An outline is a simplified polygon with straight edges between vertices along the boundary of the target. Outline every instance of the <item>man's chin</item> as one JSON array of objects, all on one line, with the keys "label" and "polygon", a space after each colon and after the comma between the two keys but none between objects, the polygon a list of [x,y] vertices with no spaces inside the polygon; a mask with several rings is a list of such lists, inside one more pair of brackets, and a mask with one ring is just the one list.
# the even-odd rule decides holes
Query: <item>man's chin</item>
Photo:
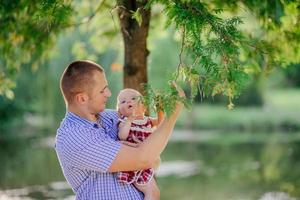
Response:
[{"label": "man's chin", "polygon": [[101,108],[99,108],[99,112],[103,112],[104,111],[106,107],[104,106]]}]

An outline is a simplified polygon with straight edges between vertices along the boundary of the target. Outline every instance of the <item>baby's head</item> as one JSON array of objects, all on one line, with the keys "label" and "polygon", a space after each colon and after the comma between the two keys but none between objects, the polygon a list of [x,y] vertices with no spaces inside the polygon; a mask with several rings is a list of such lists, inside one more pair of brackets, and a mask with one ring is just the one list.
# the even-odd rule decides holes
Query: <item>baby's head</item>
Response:
[{"label": "baby's head", "polygon": [[117,109],[120,114],[125,117],[127,117],[133,115],[134,110],[135,112],[134,114],[137,116],[143,116],[146,110],[145,107],[140,100],[142,95],[136,90],[130,88],[126,88],[126,89],[121,90],[117,98]]}]

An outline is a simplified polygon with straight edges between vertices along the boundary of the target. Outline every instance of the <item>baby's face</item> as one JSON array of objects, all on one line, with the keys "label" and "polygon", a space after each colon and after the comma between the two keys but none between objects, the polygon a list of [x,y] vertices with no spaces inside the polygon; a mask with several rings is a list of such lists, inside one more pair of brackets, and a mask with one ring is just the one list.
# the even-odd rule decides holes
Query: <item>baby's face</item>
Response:
[{"label": "baby's face", "polygon": [[144,106],[141,104],[140,99],[140,95],[137,91],[130,89],[126,89],[122,91],[121,92],[118,97],[118,108],[121,115],[127,117],[133,115],[133,113],[138,116],[141,115],[143,115],[145,110]]}]

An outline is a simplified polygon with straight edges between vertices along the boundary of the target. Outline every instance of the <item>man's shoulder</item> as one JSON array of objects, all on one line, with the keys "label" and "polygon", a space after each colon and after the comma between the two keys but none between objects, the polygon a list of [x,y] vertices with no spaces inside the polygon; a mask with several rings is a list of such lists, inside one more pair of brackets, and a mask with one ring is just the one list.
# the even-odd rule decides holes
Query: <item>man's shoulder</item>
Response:
[{"label": "man's shoulder", "polygon": [[61,122],[59,128],[57,130],[57,136],[62,136],[66,137],[70,135],[70,133],[72,133],[71,135],[81,134],[79,133],[84,132],[85,132],[87,128],[81,124],[74,121],[70,120],[66,118],[64,118]]},{"label": "man's shoulder", "polygon": [[70,149],[75,152],[75,151],[79,151],[81,149],[87,144],[91,137],[91,131],[87,127],[83,125],[67,119],[64,119],[61,123],[59,128],[57,129],[55,147],[56,145],[56,149],[61,150],[59,149],[64,149],[68,148],[70,151]]},{"label": "man's shoulder", "polygon": [[60,130],[70,130],[75,128],[76,129],[80,128],[81,127],[80,124],[68,119],[67,117],[65,118],[61,121],[59,128],[57,129]]}]

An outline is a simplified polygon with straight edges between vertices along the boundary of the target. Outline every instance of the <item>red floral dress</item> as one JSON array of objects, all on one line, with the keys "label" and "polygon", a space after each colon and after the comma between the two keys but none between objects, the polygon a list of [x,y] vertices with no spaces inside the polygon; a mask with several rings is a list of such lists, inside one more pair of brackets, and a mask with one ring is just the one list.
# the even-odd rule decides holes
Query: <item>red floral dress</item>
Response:
[{"label": "red floral dress", "polygon": [[[148,117],[144,117],[144,119],[140,120],[135,120],[132,122],[128,137],[127,137],[126,141],[133,143],[142,142],[151,134],[153,129],[153,125],[151,119]],[[129,184],[134,183],[141,185],[147,184],[152,178],[154,174],[154,170],[150,167],[149,169],[137,171],[129,171],[119,172],[117,177],[118,181]]]}]

